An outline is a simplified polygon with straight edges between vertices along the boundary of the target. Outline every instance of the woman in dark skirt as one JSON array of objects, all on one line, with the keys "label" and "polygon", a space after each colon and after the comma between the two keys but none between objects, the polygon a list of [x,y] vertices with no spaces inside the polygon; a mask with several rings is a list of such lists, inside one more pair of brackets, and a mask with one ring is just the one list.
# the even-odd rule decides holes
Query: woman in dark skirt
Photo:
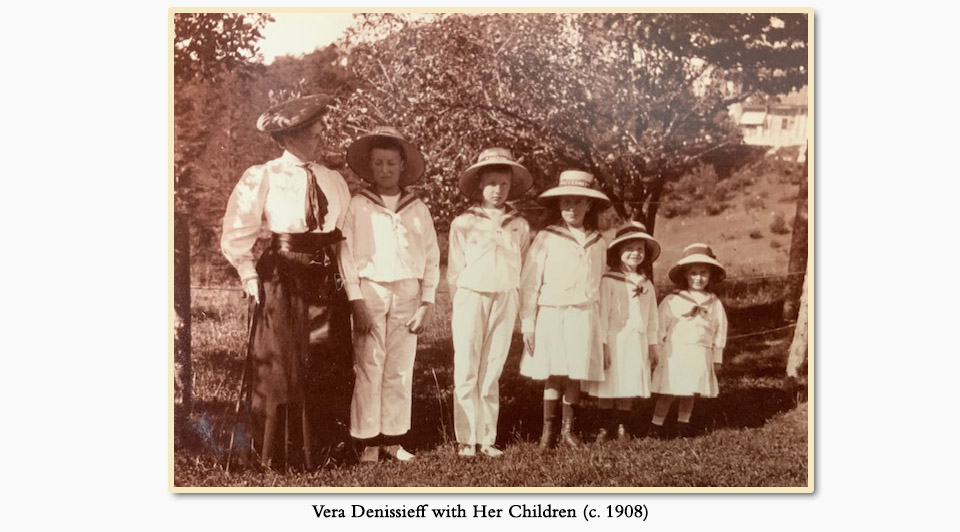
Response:
[{"label": "woman in dark skirt", "polygon": [[[350,197],[346,182],[340,174],[313,161],[320,142],[322,125],[319,121],[329,100],[319,95],[292,100],[271,108],[256,122],[259,130],[269,133],[284,151],[280,157],[247,170],[231,194],[223,222],[222,251],[240,275],[246,293],[255,302],[250,355],[246,372],[249,377],[248,396],[252,417],[253,444],[263,466],[300,465],[310,470],[320,465],[318,451],[323,443],[331,444],[337,436],[345,437],[345,425],[353,379],[349,309],[338,269],[337,251],[342,238],[340,230]],[[257,262],[253,257],[253,246],[263,230],[271,231],[271,243]]]}]

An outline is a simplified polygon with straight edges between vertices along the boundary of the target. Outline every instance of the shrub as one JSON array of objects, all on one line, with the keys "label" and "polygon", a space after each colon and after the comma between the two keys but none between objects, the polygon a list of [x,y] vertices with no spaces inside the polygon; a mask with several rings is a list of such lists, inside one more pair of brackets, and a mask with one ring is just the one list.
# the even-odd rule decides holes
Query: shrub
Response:
[{"label": "shrub", "polygon": [[689,202],[672,202],[663,206],[659,212],[667,219],[679,216],[683,216],[689,214],[692,208]]},{"label": "shrub", "polygon": [[784,217],[781,213],[775,212],[773,215],[773,219],[771,223],[769,228],[772,233],[780,235],[788,234],[790,232],[790,228],[788,227]]},{"label": "shrub", "polygon": [[763,238],[763,236],[762,232],[758,229],[753,229],[749,234],[750,238],[755,239],[759,239]]},{"label": "shrub", "polygon": [[748,199],[745,203],[745,207],[747,210],[754,209],[766,209],[766,204],[764,199],[758,196],[755,196]]},{"label": "shrub", "polygon": [[709,203],[706,207],[706,211],[708,215],[713,216],[717,215],[721,213],[729,207],[729,204],[725,202],[720,202],[718,203]]}]

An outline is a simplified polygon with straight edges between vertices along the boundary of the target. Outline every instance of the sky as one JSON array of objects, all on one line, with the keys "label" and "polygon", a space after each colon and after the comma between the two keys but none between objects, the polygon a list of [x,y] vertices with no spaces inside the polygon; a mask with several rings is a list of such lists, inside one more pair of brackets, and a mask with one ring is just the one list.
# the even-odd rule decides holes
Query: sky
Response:
[{"label": "sky", "polygon": [[271,64],[276,57],[286,55],[300,55],[311,52],[318,47],[323,47],[331,43],[341,36],[346,28],[352,23],[352,13],[273,13],[275,22],[268,24],[263,31],[263,38],[260,42],[260,49],[266,64]]}]

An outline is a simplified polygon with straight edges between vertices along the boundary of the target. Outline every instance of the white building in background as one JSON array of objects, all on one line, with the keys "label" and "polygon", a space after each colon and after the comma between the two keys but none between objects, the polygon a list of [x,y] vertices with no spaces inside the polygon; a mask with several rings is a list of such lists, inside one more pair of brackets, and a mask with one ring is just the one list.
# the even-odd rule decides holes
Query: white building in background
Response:
[{"label": "white building in background", "polygon": [[808,95],[806,86],[787,95],[765,103],[747,103],[731,106],[730,113],[737,121],[742,132],[745,144],[764,146],[768,146],[772,149],[795,146],[800,147],[799,160],[805,159],[805,146],[807,142]]}]

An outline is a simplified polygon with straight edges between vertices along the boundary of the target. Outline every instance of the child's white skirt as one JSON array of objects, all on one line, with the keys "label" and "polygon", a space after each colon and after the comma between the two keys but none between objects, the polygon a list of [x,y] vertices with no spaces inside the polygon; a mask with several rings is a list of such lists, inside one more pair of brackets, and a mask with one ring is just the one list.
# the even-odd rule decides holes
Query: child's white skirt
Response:
[{"label": "child's white skirt", "polygon": [[526,354],[522,357],[520,371],[522,375],[539,380],[544,380],[551,376],[564,376],[578,380],[599,380],[603,378],[602,361],[602,343],[599,333],[599,311],[597,302],[582,305],[558,307],[542,306],[538,309],[535,330],[535,347],[532,357]]},{"label": "child's white skirt", "polygon": [[609,335],[607,345],[611,355],[610,367],[604,371],[604,379],[600,381],[583,381],[580,388],[585,392],[599,398],[628,398],[637,397],[648,398],[651,394],[651,367],[649,361],[649,348],[647,335],[636,328],[631,327]]},{"label": "child's white skirt", "polygon": [[659,361],[653,373],[651,387],[653,392],[657,393],[675,395],[691,395],[698,394],[705,397],[717,397],[719,389],[713,365],[713,355],[712,348],[700,345],[680,344],[675,345],[668,341],[662,349],[663,359]]}]

